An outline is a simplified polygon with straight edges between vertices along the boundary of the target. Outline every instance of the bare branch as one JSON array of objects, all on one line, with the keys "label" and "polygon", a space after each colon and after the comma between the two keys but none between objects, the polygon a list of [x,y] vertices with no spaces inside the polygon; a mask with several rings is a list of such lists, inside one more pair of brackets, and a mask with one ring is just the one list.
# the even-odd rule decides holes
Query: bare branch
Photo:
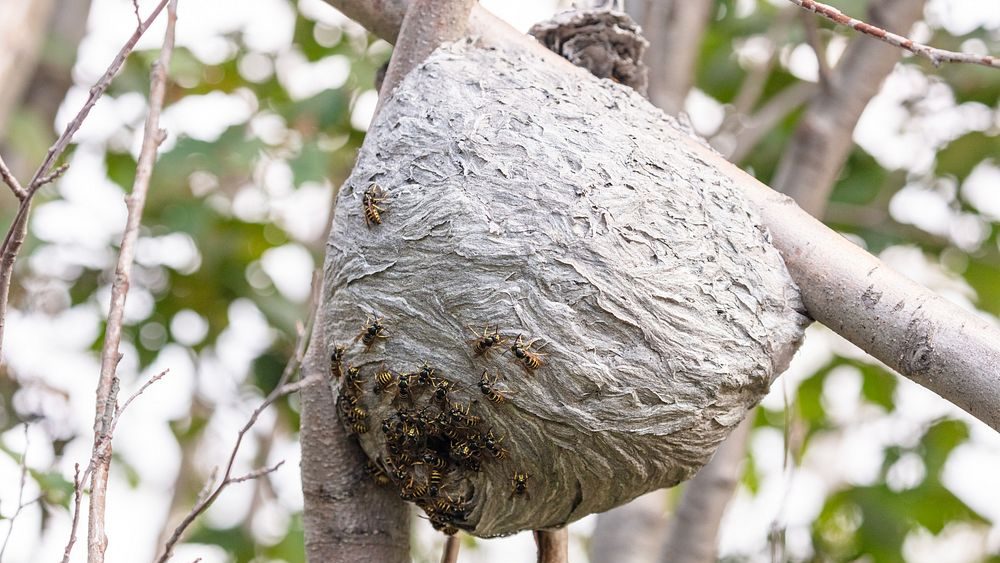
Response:
[{"label": "bare branch", "polygon": [[30,443],[28,431],[29,427],[28,423],[24,423],[24,436],[25,442],[24,451],[21,456],[20,463],[20,469],[21,467],[18,497],[18,506],[15,512],[10,518],[8,522],[8,529],[0,551],[0,561],[3,561],[3,556],[8,545],[14,526],[16,520],[24,508],[37,501],[37,498],[29,503],[24,503],[23,498],[27,476],[27,455]]},{"label": "bare branch", "polygon": [[68,563],[72,549],[76,540],[76,531],[78,527],[83,493],[83,484],[86,478],[86,473],[81,479],[80,470],[80,465],[76,462],[74,477],[74,496],[73,517],[71,525],[70,534],[67,544],[64,550],[64,554],[62,559],[62,563]]},{"label": "bare branch", "polygon": [[456,40],[465,35],[470,10],[476,4],[476,0],[413,0],[404,18],[380,92],[376,114],[395,88],[411,70],[417,66],[442,43]]},{"label": "bare branch", "polygon": [[554,530],[538,530],[534,531],[534,538],[536,542],[538,551],[537,563],[568,563],[568,551],[569,539],[568,528],[564,527]]},{"label": "bare branch", "polygon": [[456,534],[447,537],[443,552],[442,554],[441,563],[457,563],[460,549],[460,541]]},{"label": "bare branch", "polygon": [[2,352],[3,333],[13,267],[27,232],[28,215],[33,197],[51,175],[54,163],[63,153],[93,107],[115,77],[141,37],[152,24],[169,0],[161,0],[146,20],[140,25],[126,42],[105,72],[91,89],[88,99],[78,113],[48,150],[45,158],[24,190],[24,196],[0,247],[0,352]]},{"label": "bare branch", "polygon": [[308,326],[300,326],[294,353],[286,365],[277,385],[265,399],[251,414],[248,420],[238,432],[236,440],[231,450],[221,482],[214,489],[210,486],[215,480],[215,469],[196,503],[178,525],[165,543],[163,550],[157,562],[166,563],[172,555],[175,546],[185,531],[195,519],[211,506],[225,488],[232,484],[259,478],[277,470],[285,462],[282,461],[273,466],[258,469],[239,477],[232,476],[235,461],[245,436],[257,421],[261,413],[277,400],[318,382],[321,378],[317,376],[305,378],[292,383],[288,382],[298,370],[304,357],[313,323],[311,319]]},{"label": "bare branch", "polygon": [[804,9],[817,14],[840,25],[849,27],[859,32],[929,60],[935,67],[945,62],[974,64],[992,67],[1000,69],[1000,59],[992,56],[950,51],[928,46],[888,31],[882,28],[848,16],[834,7],[812,0],[788,0]]},{"label": "bare branch", "polygon": [[246,481],[260,478],[274,472],[284,464],[284,460],[282,460],[270,467],[264,467],[250,472],[241,476],[228,479],[227,484],[241,483]]},{"label": "bare branch", "polygon": [[797,82],[771,97],[758,111],[742,120],[739,131],[731,134],[727,143],[725,133],[712,138],[712,144],[730,160],[737,163],[742,162],[752,151],[764,137],[788,116],[810,100],[817,90],[817,84],[809,82]]},{"label": "bare branch", "polygon": [[63,175],[69,167],[69,163],[64,163],[48,174],[38,180],[38,188],[53,182]]},{"label": "bare branch", "polygon": [[655,560],[661,550],[668,520],[666,491],[661,489],[639,497],[624,505],[599,514],[594,530],[589,542],[589,563],[649,563]]},{"label": "bare branch", "polygon": [[142,25],[142,20],[139,11],[138,0],[132,0],[133,7],[134,9],[134,13],[136,17],[137,24],[140,26]]},{"label": "bare branch", "polygon": [[166,375],[170,369],[166,369],[151,378],[129,397],[121,407],[116,409],[111,427],[111,434],[113,435],[119,419],[130,404],[150,386],[158,381]]},{"label": "bare branch", "polygon": [[[169,0],[167,23],[162,50],[152,69],[148,112],[132,192],[126,197],[127,219],[120,248],[115,277],[111,290],[111,300],[102,352],[101,372],[96,393],[97,406],[94,427],[95,437],[90,465],[92,470],[88,528],[88,561],[102,563],[108,542],[104,529],[104,519],[108,477],[110,470],[113,432],[116,423],[118,383],[116,372],[121,356],[119,349],[122,335],[124,311],[142,215],[158,147],[163,139],[163,133],[158,127],[166,90],[166,74],[172,55],[177,15],[177,0]],[[36,172],[36,180],[44,177]]]},{"label": "bare branch", "polygon": [[0,180],[10,188],[18,200],[23,200],[27,197],[27,193],[14,176],[6,163],[0,155]]}]

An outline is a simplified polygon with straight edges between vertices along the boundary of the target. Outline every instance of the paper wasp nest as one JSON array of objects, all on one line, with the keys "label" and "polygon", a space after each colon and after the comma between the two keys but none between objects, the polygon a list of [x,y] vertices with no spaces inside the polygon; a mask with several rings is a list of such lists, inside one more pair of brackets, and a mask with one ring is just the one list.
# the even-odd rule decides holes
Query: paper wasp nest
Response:
[{"label": "paper wasp nest", "polygon": [[675,485],[693,475],[787,364],[801,339],[804,322],[798,292],[752,209],[728,179],[697,159],[677,125],[628,88],[580,72],[574,76],[548,69],[544,62],[462,44],[444,47],[405,79],[372,125],[354,171],[339,193],[326,262],[332,287],[324,297],[323,322],[339,367],[330,379],[342,421],[370,457],[373,477],[422,506],[439,529],[461,528],[483,537],[556,526],[618,505],[651,490]]}]

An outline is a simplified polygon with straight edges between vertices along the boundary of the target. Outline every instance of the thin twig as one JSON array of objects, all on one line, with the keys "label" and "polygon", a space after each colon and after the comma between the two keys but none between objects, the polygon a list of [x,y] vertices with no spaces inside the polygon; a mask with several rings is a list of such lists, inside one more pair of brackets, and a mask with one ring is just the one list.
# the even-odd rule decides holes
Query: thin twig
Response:
[{"label": "thin twig", "polygon": [[52,168],[55,162],[63,153],[93,107],[106,90],[139,40],[170,0],[161,0],[146,20],[139,25],[133,34],[126,42],[102,76],[90,90],[89,97],[75,117],[71,120],[62,133],[48,150],[45,158],[34,174],[20,199],[20,204],[0,247],[0,353],[2,347],[6,313],[13,267],[27,232],[28,215],[34,194],[52,177]]},{"label": "thin twig", "polygon": [[169,372],[169,368],[152,377],[127,399],[120,407],[116,407],[114,417],[111,426],[111,434],[113,435],[120,418],[128,406],[149,387],[161,379]]},{"label": "thin twig", "polygon": [[992,67],[1000,69],[1000,58],[987,55],[957,52],[941,49],[919,43],[900,35],[895,34],[884,29],[853,18],[833,7],[813,0],[788,0],[804,9],[817,14],[836,23],[853,29],[859,32],[915,54],[928,60],[936,67],[945,62],[974,64]]},{"label": "thin twig", "polygon": [[165,135],[159,127],[159,119],[165,99],[167,73],[172,55],[177,15],[177,0],[169,0],[167,11],[167,24],[160,56],[152,67],[149,106],[132,191],[126,198],[127,220],[121,243],[114,281],[111,290],[111,300],[102,352],[101,372],[96,393],[95,434],[90,466],[91,470],[88,533],[88,562],[99,563],[103,561],[108,541],[104,529],[107,484],[111,461],[112,441],[116,418],[120,411],[117,404],[118,384],[117,367],[122,355],[119,351],[123,328],[124,309],[130,284],[130,278],[142,215],[158,148]]},{"label": "thin twig", "polygon": [[141,26],[142,24],[142,20],[140,15],[139,10],[138,0],[132,0],[133,7],[134,9],[134,13],[136,17],[137,24]]},{"label": "thin twig", "polygon": [[81,508],[83,489],[83,485],[86,475],[81,480],[80,471],[80,466],[78,462],[75,464],[74,485],[74,502],[73,517],[71,525],[70,536],[64,551],[62,563],[68,563],[72,549],[76,539],[76,531],[78,527]]},{"label": "thin twig", "polygon": [[43,186],[53,182],[63,175],[69,167],[69,163],[64,163],[48,174],[42,178],[38,180],[39,186]]},{"label": "thin twig", "polygon": [[[295,350],[285,367],[276,387],[252,413],[248,420],[240,430],[229,456],[221,482],[208,495],[200,494],[197,502],[175,529],[165,544],[157,563],[166,563],[172,555],[174,547],[190,524],[208,508],[229,485],[264,476],[278,469],[284,462],[280,462],[273,466],[258,469],[240,477],[232,477],[232,471],[243,440],[248,431],[253,427],[261,413],[277,400],[323,380],[319,375],[308,377],[295,382],[288,382],[298,370],[304,356],[311,331],[314,325],[315,314],[311,314],[308,326],[299,325]],[[214,471],[209,483],[214,482]]]},{"label": "thin twig", "polygon": [[568,528],[563,527],[556,530],[535,530],[533,534],[537,545],[537,563],[568,563],[568,547],[569,543]]},{"label": "thin twig", "polygon": [[8,545],[14,526],[16,520],[24,508],[33,503],[24,503],[23,498],[27,476],[27,464],[26,460],[29,447],[29,425],[25,422],[24,429],[25,446],[20,461],[20,466],[21,470],[18,497],[18,507],[15,512],[8,521],[8,529],[0,551],[0,561],[3,561],[3,556]]},{"label": "thin twig", "polygon": [[14,176],[6,163],[0,155],[0,178],[11,190],[18,200],[23,200],[27,195],[27,193]]},{"label": "thin twig", "polygon": [[447,537],[443,552],[442,554],[441,563],[457,563],[460,547],[460,541],[456,534]]}]

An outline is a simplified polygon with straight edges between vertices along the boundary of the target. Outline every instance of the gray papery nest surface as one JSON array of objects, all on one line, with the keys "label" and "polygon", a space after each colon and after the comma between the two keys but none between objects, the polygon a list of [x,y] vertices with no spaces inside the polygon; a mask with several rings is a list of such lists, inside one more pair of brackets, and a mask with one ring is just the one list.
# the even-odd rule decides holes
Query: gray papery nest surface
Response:
[{"label": "gray papery nest surface", "polygon": [[[458,527],[481,537],[558,526],[692,477],[786,366],[800,341],[806,320],[798,292],[751,206],[731,181],[695,156],[683,130],[632,90],[608,80],[548,68],[541,60],[461,43],[444,46],[404,79],[372,124],[354,171],[339,192],[327,256],[328,292],[324,295],[322,317],[331,350],[347,347],[331,380],[343,421],[372,460],[372,476],[424,507],[435,526],[451,533]],[[527,343],[541,364],[533,370],[510,347]],[[499,334],[505,341],[477,355],[483,334]],[[478,385],[486,370],[490,389],[507,399],[498,404]],[[376,214],[365,215],[366,192],[372,196]]]}]

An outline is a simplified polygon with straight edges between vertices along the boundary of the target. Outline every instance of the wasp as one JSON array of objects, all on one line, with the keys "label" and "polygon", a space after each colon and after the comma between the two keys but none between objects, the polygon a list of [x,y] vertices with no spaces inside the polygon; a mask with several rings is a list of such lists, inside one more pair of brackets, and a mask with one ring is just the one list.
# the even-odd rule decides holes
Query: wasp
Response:
[{"label": "wasp", "polygon": [[378,486],[385,486],[391,483],[391,481],[387,474],[373,461],[369,460],[366,464],[365,470],[366,472]]},{"label": "wasp", "polygon": [[335,379],[340,379],[343,374],[342,363],[343,357],[346,351],[346,347],[341,345],[336,345],[331,355],[331,376]]},{"label": "wasp", "polygon": [[522,335],[518,335],[514,343],[509,349],[513,353],[515,360],[528,370],[534,370],[544,364],[539,353],[530,350],[535,340],[530,341],[526,344],[522,344]]},{"label": "wasp", "polygon": [[499,375],[494,376],[493,380],[491,381],[487,370],[484,370],[478,385],[483,394],[486,395],[489,400],[497,404],[503,404],[507,401],[507,397],[502,393],[496,389],[495,385],[499,380]]},{"label": "wasp", "polygon": [[434,375],[435,371],[426,361],[421,366],[419,370],[411,375],[416,377],[416,382],[422,386],[433,386],[435,381]]},{"label": "wasp", "polygon": [[[417,498],[427,496],[428,488],[428,484],[416,481],[411,475],[403,488],[408,494],[413,496],[413,498]],[[404,500],[413,500],[408,498]]]},{"label": "wasp", "polygon": [[505,437],[496,437],[491,428],[488,432],[483,441],[484,445],[497,460],[502,460],[506,458],[508,453],[509,452],[500,445]]},{"label": "wasp", "polygon": [[355,341],[360,339],[365,346],[365,351],[368,352],[375,343],[378,338],[387,338],[390,336],[382,323],[383,317],[378,317],[373,313],[367,317],[366,321]]},{"label": "wasp", "polygon": [[520,496],[523,495],[530,501],[530,494],[527,488],[527,482],[531,475],[527,473],[515,472],[511,479],[511,483],[512,489],[509,498],[512,498],[516,495]]},{"label": "wasp", "polygon": [[381,394],[386,389],[397,382],[396,375],[390,371],[386,370],[375,373],[375,381],[374,390],[375,394]]},{"label": "wasp", "polygon": [[385,202],[385,192],[378,184],[372,183],[365,191],[362,198],[362,204],[366,225],[370,227],[374,224],[379,226],[382,222],[381,214],[386,209],[377,204]]},{"label": "wasp", "polygon": [[429,466],[434,470],[439,470],[447,468],[448,463],[446,459],[438,455],[432,451],[427,451],[423,454],[422,459],[423,463]]},{"label": "wasp", "polygon": [[363,379],[360,373],[360,369],[353,366],[349,366],[346,373],[347,374],[346,379],[347,384],[351,385],[357,392],[361,392],[362,390]]},{"label": "wasp", "polygon": [[368,432],[369,429],[367,423],[363,420],[359,420],[354,422],[353,421],[351,428],[354,433],[361,434]]},{"label": "wasp", "polygon": [[434,385],[433,399],[443,405],[447,403],[449,390],[453,387],[452,383],[443,379]]},{"label": "wasp", "polygon": [[437,469],[433,469],[429,472],[428,483],[428,493],[431,497],[435,497],[438,495],[444,475],[443,472]]},{"label": "wasp", "polygon": [[507,339],[499,333],[498,325],[495,326],[495,330],[491,333],[488,329],[488,325],[486,325],[481,336],[473,330],[476,337],[467,341],[473,345],[474,356],[484,356],[488,357],[489,353],[497,346],[503,344]]},{"label": "wasp", "polygon": [[448,412],[448,415],[451,419],[453,423],[459,423],[470,427],[478,425],[482,419],[478,416],[470,414],[470,405],[462,405],[459,403],[452,403],[451,408]]},{"label": "wasp", "polygon": [[366,420],[368,417],[368,412],[363,407],[357,406],[352,406],[347,409],[347,413],[346,418],[351,422],[358,422]]}]

